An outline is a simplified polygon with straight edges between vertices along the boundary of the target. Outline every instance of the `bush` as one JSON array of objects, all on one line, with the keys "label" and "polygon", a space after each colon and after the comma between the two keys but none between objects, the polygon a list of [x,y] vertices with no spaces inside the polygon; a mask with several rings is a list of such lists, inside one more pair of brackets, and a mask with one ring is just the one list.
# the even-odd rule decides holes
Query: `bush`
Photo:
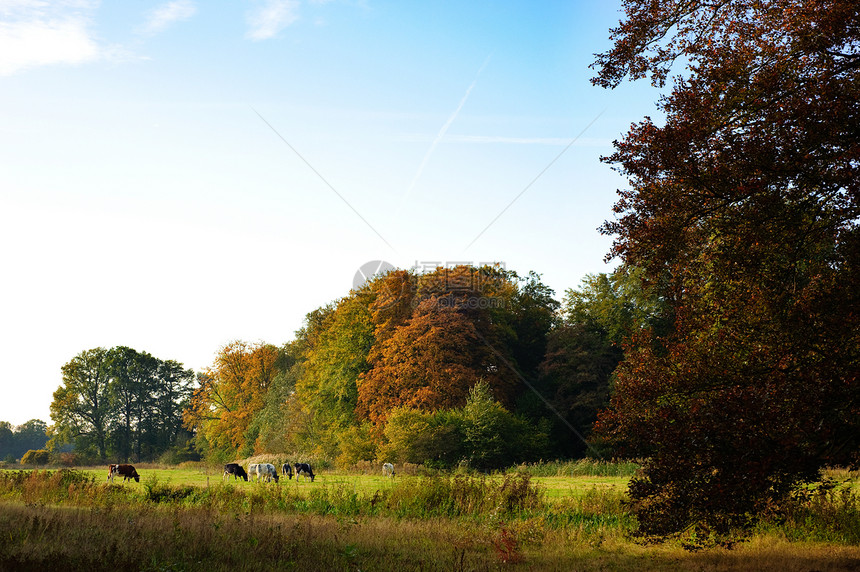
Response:
[{"label": "bush", "polygon": [[43,449],[38,450],[28,450],[21,459],[21,464],[38,465],[46,465],[50,459],[50,455],[48,451]]},{"label": "bush", "polygon": [[79,458],[77,454],[73,452],[62,452],[55,456],[57,462],[63,466],[70,467],[80,465]]}]

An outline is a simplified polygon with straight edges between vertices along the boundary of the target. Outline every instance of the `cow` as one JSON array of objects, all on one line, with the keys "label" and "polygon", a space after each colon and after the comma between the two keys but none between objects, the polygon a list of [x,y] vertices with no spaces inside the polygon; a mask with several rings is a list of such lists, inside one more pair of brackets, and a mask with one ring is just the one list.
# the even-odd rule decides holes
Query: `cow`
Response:
[{"label": "cow", "polygon": [[252,479],[257,475],[257,470],[258,464],[249,464],[247,471],[247,475]]},{"label": "cow", "polygon": [[284,476],[288,476],[292,480],[293,472],[291,465],[289,463],[285,463],[283,464],[282,465],[282,475]]},{"label": "cow", "polygon": [[230,463],[224,465],[224,478],[228,479],[231,474],[234,478],[234,480],[241,478],[245,481],[248,481],[248,476],[244,469],[237,463]]},{"label": "cow", "polygon": [[382,472],[383,476],[390,477],[394,478],[395,474],[395,469],[393,463],[384,463],[382,467]]},{"label": "cow", "polygon": [[272,478],[277,483],[279,479],[276,468],[273,464],[267,463],[261,464],[256,464],[256,474],[258,478],[258,482],[265,478],[266,482],[271,482]]},{"label": "cow", "polygon": [[133,478],[136,482],[140,482],[140,477],[133,465],[127,464],[111,464],[109,467],[109,473],[108,480],[112,483],[116,475],[119,475],[123,477],[123,483]]},{"label": "cow", "polygon": [[314,481],[315,476],[310,465],[306,463],[295,463],[294,466],[297,481],[300,475],[304,476],[306,481],[309,476],[312,481]]}]

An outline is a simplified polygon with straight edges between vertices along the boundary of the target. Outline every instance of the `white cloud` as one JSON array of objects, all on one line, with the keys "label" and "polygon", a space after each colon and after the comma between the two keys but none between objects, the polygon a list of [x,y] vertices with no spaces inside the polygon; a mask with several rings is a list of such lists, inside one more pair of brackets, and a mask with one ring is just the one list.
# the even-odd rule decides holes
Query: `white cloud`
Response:
[{"label": "white cloud", "polygon": [[298,9],[300,4],[299,0],[266,0],[262,5],[254,9],[247,14],[247,22],[249,27],[247,35],[250,39],[258,41],[273,38],[282,30],[298,19]]},{"label": "white cloud", "polygon": [[26,2],[18,0],[0,2],[0,12],[4,21],[0,22],[0,75],[10,75],[27,68],[55,64],[79,64],[99,59],[102,55],[100,47],[89,31],[91,4],[84,2],[61,2],[50,4],[43,2]]},{"label": "white cloud", "polygon": [[168,27],[175,22],[191,18],[196,12],[196,5],[190,0],[175,0],[161,5],[152,11],[149,18],[143,27],[143,33],[147,35],[154,35],[163,31]]}]

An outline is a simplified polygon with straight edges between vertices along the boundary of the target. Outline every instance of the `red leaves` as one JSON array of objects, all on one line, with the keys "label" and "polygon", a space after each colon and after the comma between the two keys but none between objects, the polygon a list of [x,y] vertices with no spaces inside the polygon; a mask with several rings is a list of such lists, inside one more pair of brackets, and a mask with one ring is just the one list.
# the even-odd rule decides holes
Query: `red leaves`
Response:
[{"label": "red leaves", "polygon": [[746,517],[784,494],[793,483],[813,477],[819,465],[840,458],[844,463],[857,447],[858,422],[848,414],[860,405],[860,357],[858,303],[860,150],[860,7],[850,0],[707,1],[627,0],[627,20],[614,30],[614,49],[598,56],[596,84],[613,87],[625,77],[650,77],[659,85],[667,78],[676,56],[690,61],[688,78],[680,78],[659,105],[666,114],[665,126],[656,126],[647,118],[632,128],[607,161],[629,178],[631,189],[619,193],[615,221],[605,223],[601,231],[616,236],[613,252],[629,264],[643,267],[670,303],[675,331],[628,354],[618,371],[612,411],[601,416],[599,427],[638,453],[651,456],[643,477],[631,490],[644,533],[668,535],[696,522],[719,532],[748,524]]}]

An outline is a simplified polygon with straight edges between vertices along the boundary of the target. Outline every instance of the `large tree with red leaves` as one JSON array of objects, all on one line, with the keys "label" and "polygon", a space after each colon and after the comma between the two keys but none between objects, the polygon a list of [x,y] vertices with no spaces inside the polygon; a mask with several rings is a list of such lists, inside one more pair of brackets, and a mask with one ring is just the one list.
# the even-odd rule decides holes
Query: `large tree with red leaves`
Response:
[{"label": "large tree with red leaves", "polygon": [[632,480],[630,492],[643,535],[661,537],[697,527],[720,535],[750,525],[763,508],[782,498],[796,485],[816,478],[821,465],[854,461],[860,439],[860,231],[860,7],[855,0],[625,0],[626,18],[612,31],[613,49],[597,56],[595,84],[612,88],[625,79],[651,78],[656,87],[675,80],[658,105],[667,117],[661,126],[648,119],[634,125],[607,160],[629,179],[629,188],[621,191],[615,219],[604,224],[602,232],[616,236],[612,254],[645,271],[646,281],[666,302],[669,333],[640,332],[618,370],[612,407],[599,420],[599,430],[634,454],[648,456],[642,476]]}]

